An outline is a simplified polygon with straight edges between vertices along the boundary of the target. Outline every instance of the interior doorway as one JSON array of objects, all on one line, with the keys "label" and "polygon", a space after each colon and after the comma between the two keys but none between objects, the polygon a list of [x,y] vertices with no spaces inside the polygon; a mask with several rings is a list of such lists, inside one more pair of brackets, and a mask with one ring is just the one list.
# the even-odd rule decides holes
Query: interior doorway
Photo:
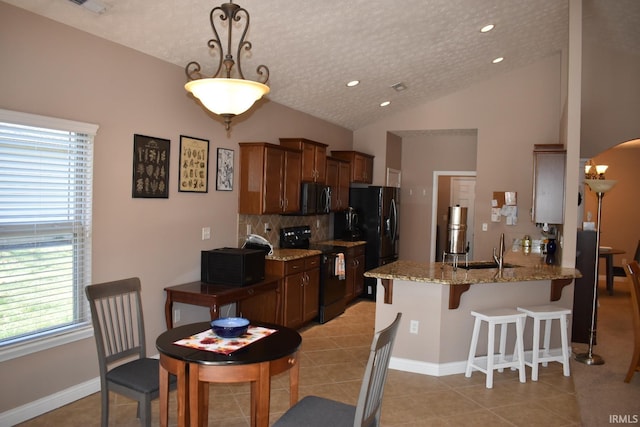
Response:
[{"label": "interior doorway", "polygon": [[448,206],[459,205],[463,207],[467,207],[467,240],[469,243],[469,260],[473,259],[474,233],[474,218],[476,171],[434,171],[433,184],[431,238],[431,261],[441,261],[443,248],[446,247],[447,217]]}]

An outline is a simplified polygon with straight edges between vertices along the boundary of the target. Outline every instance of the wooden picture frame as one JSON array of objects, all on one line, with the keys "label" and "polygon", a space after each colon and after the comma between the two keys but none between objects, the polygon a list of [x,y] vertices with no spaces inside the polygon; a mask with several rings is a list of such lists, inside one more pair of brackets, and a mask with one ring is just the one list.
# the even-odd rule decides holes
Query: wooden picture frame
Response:
[{"label": "wooden picture frame", "polygon": [[221,191],[233,191],[234,159],[234,150],[222,148],[217,148],[217,165],[216,186],[216,190]]},{"label": "wooden picture frame", "polygon": [[207,140],[181,135],[180,140],[179,172],[178,183],[178,190],[182,192],[208,193],[208,176],[209,154],[209,141]]},{"label": "wooden picture frame", "polygon": [[134,134],[133,159],[133,171],[132,194],[132,198],[168,198],[169,178],[170,140],[142,135]]}]

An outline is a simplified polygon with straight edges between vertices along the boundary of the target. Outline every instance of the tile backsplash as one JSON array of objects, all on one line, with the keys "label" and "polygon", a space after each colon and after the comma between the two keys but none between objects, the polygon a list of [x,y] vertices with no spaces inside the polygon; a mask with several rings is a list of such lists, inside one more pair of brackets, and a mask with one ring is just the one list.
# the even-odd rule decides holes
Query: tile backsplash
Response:
[{"label": "tile backsplash", "polygon": [[[251,233],[263,236],[277,249],[279,246],[279,237],[280,229],[284,227],[307,225],[311,226],[311,241],[314,242],[328,240],[333,237],[333,214],[302,216],[264,215],[254,215],[238,214],[238,247],[241,247],[246,238],[249,224],[251,227]],[[268,224],[268,228],[265,232],[265,224]]]}]

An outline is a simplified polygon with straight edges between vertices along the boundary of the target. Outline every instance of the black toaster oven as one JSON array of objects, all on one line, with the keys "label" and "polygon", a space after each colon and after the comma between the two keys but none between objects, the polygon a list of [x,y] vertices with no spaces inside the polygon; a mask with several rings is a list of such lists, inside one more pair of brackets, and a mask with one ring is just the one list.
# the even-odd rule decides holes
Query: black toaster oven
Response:
[{"label": "black toaster oven", "polygon": [[225,247],[201,252],[201,282],[224,284],[236,286],[246,286],[264,280],[265,268],[265,252],[261,250],[242,248],[229,248]]}]

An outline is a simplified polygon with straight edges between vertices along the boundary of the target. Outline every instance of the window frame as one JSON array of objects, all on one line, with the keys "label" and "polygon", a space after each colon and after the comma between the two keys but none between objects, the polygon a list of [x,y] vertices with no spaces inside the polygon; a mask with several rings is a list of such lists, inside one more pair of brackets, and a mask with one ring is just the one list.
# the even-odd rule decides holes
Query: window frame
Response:
[{"label": "window frame", "polygon": [[[49,331],[31,333],[22,337],[15,338],[0,346],[0,362],[12,359],[91,337],[94,334],[90,319],[90,314],[86,314],[86,322],[74,323],[66,326],[60,325]],[[82,134],[87,135],[90,153],[89,162],[92,166],[94,160],[93,151],[94,138],[98,130],[98,125],[94,124],[50,117],[8,110],[0,109],[0,122],[32,127]],[[87,271],[78,277],[74,271],[74,290],[77,294],[76,301],[80,298],[84,298],[84,288],[91,279],[91,254],[92,250],[91,237],[92,220],[89,220],[89,229],[83,243],[83,255],[88,256]],[[93,169],[91,165],[91,180],[93,173]],[[90,217],[94,216],[90,211]],[[86,307],[86,313],[90,312]]]}]

